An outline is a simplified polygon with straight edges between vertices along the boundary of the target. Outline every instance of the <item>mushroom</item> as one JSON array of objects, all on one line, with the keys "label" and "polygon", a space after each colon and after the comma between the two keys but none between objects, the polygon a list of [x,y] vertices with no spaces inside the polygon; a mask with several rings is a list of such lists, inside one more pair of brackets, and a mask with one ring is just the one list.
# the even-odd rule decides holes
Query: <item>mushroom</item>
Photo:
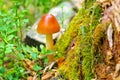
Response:
[{"label": "mushroom", "polygon": [[60,27],[58,22],[56,18],[51,14],[47,14],[43,16],[42,17],[38,24],[37,28],[37,32],[41,34],[45,34],[46,36],[46,49],[49,50],[53,50],[54,48],[53,44],[54,44],[52,37],[52,34],[60,31]]}]

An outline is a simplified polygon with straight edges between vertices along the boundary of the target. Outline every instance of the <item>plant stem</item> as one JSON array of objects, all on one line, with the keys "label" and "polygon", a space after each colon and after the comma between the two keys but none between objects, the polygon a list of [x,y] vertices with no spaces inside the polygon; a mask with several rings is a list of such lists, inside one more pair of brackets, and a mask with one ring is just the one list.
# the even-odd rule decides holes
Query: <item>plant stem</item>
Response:
[{"label": "plant stem", "polygon": [[[18,14],[18,9],[17,6],[18,8],[17,3],[18,2],[15,3],[16,7],[15,10],[16,16],[18,19],[16,21],[16,25],[18,28],[18,35],[20,38],[21,43],[22,41],[22,35],[23,37],[22,31],[22,27],[20,23],[20,18]],[[17,8],[17,9],[16,9],[16,8]]]}]

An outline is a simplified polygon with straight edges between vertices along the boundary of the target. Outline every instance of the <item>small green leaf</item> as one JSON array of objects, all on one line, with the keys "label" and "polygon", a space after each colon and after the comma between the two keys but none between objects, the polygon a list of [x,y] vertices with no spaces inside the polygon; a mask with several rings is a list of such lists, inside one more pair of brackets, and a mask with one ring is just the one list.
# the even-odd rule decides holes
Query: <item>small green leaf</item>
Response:
[{"label": "small green leaf", "polygon": [[6,46],[5,53],[11,53],[12,51],[12,47],[13,49],[14,44],[7,44]]},{"label": "small green leaf", "polygon": [[4,64],[3,63],[3,60],[0,60],[0,65]]},{"label": "small green leaf", "polygon": [[21,67],[20,68],[20,72],[23,73],[24,73],[25,69]]},{"label": "small green leaf", "polygon": [[0,16],[2,16],[2,12],[0,10]]},{"label": "small green leaf", "polygon": [[12,48],[11,47],[7,47],[5,51],[5,53],[11,53],[12,52]]},{"label": "small green leaf", "polygon": [[47,49],[46,54],[53,54],[53,51],[52,50],[48,50]]},{"label": "small green leaf", "polygon": [[34,51],[32,54],[31,52],[31,58],[35,60],[36,58],[37,60],[37,55]]},{"label": "small green leaf", "polygon": [[48,64],[48,58],[46,56],[44,59],[44,63],[47,64]]},{"label": "small green leaf", "polygon": [[46,49],[44,45],[40,45],[41,53],[43,53],[43,55],[46,51]]},{"label": "small green leaf", "polygon": [[22,14],[27,13],[27,10],[23,9],[25,10],[22,10]]},{"label": "small green leaf", "polygon": [[24,60],[25,57],[24,56],[22,53],[19,53],[18,55],[20,59]]},{"label": "small green leaf", "polygon": [[13,44],[7,44],[6,47],[13,47],[15,45]]},{"label": "small green leaf", "polygon": [[13,78],[12,74],[11,74],[7,75],[7,76],[9,80],[13,80]]},{"label": "small green leaf", "polygon": [[8,12],[9,14],[10,12],[10,14],[14,12],[13,8],[12,10],[11,8]]},{"label": "small green leaf", "polygon": [[10,35],[7,37],[7,41],[9,41],[13,39],[14,37],[14,35]]},{"label": "small green leaf", "polygon": [[43,68],[41,67],[36,64],[33,66],[33,68],[36,72],[37,71],[41,70]]},{"label": "small green leaf", "polygon": [[6,18],[3,18],[3,22],[7,22],[8,18],[4,17]]},{"label": "small green leaf", "polygon": [[7,33],[7,34],[11,34],[17,31],[15,30],[17,29],[11,29],[13,30],[9,30]]},{"label": "small green leaf", "polygon": [[24,14],[22,14],[18,15],[22,18],[24,17]]},{"label": "small green leaf", "polygon": [[5,61],[9,60],[9,57],[6,57],[5,55],[4,60]]},{"label": "small green leaf", "polygon": [[7,29],[3,24],[0,28],[0,32],[1,30],[2,32],[7,30]]},{"label": "small green leaf", "polygon": [[28,19],[24,19],[23,21],[24,23],[28,23],[30,21]]},{"label": "small green leaf", "polygon": [[0,49],[3,49],[4,47],[4,42],[0,42]]},{"label": "small green leaf", "polygon": [[2,67],[0,67],[0,73],[4,74],[6,70],[6,68]]},{"label": "small green leaf", "polygon": [[0,58],[3,58],[4,57],[4,53],[0,53]]}]

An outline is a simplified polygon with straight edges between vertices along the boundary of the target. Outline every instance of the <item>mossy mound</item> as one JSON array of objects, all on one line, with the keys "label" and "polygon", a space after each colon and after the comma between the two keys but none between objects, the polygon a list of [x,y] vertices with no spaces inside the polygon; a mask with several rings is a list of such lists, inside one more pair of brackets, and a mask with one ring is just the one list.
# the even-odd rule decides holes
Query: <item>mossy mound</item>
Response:
[{"label": "mossy mound", "polygon": [[[71,22],[67,31],[62,36],[60,40],[59,39],[55,46],[55,50],[59,53],[55,56],[62,57],[66,58],[63,64],[59,69],[60,73],[63,75],[66,80],[90,80],[94,77],[93,73],[94,55],[94,47],[93,42],[94,44],[93,34],[96,27],[100,22],[101,14],[101,9],[99,5],[95,3],[94,4],[94,0],[88,5],[88,4],[86,5],[90,7],[89,8],[84,7],[80,10],[79,11]],[[89,3],[89,1],[86,2]]]}]

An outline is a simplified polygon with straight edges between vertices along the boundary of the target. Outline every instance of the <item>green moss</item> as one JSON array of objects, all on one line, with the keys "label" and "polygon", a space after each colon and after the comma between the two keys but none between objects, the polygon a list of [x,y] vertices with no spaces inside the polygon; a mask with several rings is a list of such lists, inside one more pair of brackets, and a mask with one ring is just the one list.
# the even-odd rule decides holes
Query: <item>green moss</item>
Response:
[{"label": "green moss", "polygon": [[85,0],[84,4],[86,9],[87,9],[91,7],[92,4],[93,6],[93,3],[97,0]]},{"label": "green moss", "polygon": [[96,47],[100,45],[101,43],[101,39],[104,37],[105,33],[105,25],[101,24],[98,24],[94,32],[94,46]]},{"label": "green moss", "polygon": [[71,80],[79,80],[80,72],[80,66],[79,68],[80,64],[78,64],[80,61],[80,57],[77,57],[81,55],[79,53],[81,52],[79,50],[80,46],[79,48],[79,43],[76,42],[76,43],[73,49],[72,49],[67,53],[67,57],[65,62],[64,63],[62,67],[61,66],[59,70],[60,72],[66,79]]},{"label": "green moss", "polygon": [[[80,28],[78,26],[80,25],[80,21],[81,21],[79,17],[79,14],[77,14],[75,18],[74,16],[74,18],[70,24],[69,29],[68,27],[67,32],[63,33],[65,34],[63,35],[62,36],[56,44],[55,47],[55,51],[59,51],[58,52],[57,56],[60,57],[61,56],[65,56],[66,50],[70,43],[73,38],[77,36],[77,28]],[[74,26],[74,27],[73,28],[73,26]]]},{"label": "green moss", "polygon": [[[94,43],[93,34],[96,27],[100,22],[101,12],[101,8],[96,4],[93,5],[88,8],[90,9],[81,8],[83,9],[79,10],[79,11],[70,24],[69,28],[68,29],[65,33],[57,43],[55,46],[55,50],[59,53],[56,55],[60,57],[62,56],[66,57],[65,61],[62,67],[59,69],[62,75],[64,75],[65,78],[69,80],[80,80],[80,79],[81,78],[81,80],[86,80],[90,80],[94,77],[93,72],[94,56],[93,41]],[[75,39],[75,43],[72,49],[66,52],[66,51],[70,45],[70,44],[73,39]],[[82,66],[82,73],[79,67],[81,64]],[[83,79],[80,76],[82,75],[85,78]]]},{"label": "green moss", "polygon": [[80,34],[81,41],[80,39],[80,52],[82,56],[81,62],[82,64],[82,72],[84,76],[84,80],[91,80],[93,77],[94,76],[92,71],[93,69],[94,60],[94,56],[93,41],[93,34],[94,30],[96,27],[96,25],[100,23],[100,20],[99,20],[101,16],[101,8],[95,4],[95,6],[94,4],[91,8],[91,10],[85,10],[85,14],[84,19],[87,19],[87,21],[85,20],[83,20],[80,31],[79,35]]}]

